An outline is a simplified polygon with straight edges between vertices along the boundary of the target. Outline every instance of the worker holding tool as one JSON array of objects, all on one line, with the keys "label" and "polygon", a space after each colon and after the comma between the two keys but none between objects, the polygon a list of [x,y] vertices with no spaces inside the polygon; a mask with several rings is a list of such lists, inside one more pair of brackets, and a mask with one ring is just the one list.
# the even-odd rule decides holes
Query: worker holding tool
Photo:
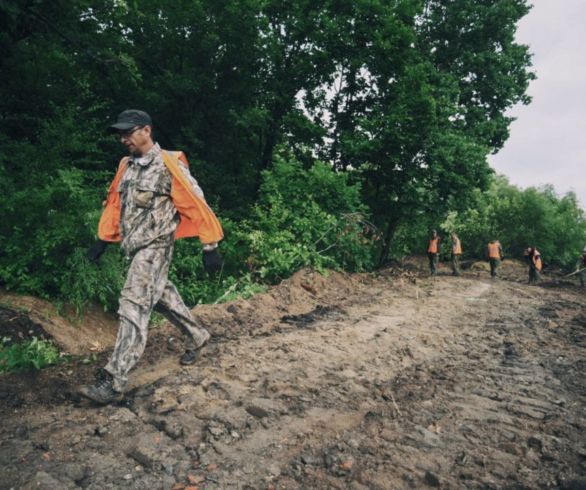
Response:
[{"label": "worker holding tool", "polygon": [[542,261],[541,256],[538,250],[534,246],[526,249],[525,254],[526,259],[529,264],[529,275],[528,284],[535,284],[538,282],[540,273],[542,269]]},{"label": "worker holding tool", "polygon": [[491,277],[494,279],[497,277],[497,273],[501,262],[503,258],[503,250],[501,245],[498,240],[493,240],[488,243],[487,250],[487,256],[490,266]]},{"label": "worker holding tool", "polygon": [[451,239],[452,243],[451,244],[452,248],[451,253],[452,264],[453,276],[460,276],[460,257],[462,253],[461,241],[460,240],[456,233],[452,232],[451,235]]},{"label": "worker holding tool", "polygon": [[437,275],[437,265],[439,261],[439,243],[441,239],[435,230],[433,230],[428,244],[427,251],[428,256],[429,260],[430,273],[433,277]]},{"label": "worker holding tool", "polygon": [[93,262],[97,262],[109,243],[119,242],[129,264],[126,281],[120,296],[118,313],[120,321],[115,347],[108,363],[102,371],[96,384],[80,387],[79,394],[103,405],[121,398],[131,370],[143,354],[147,340],[149,318],[154,308],[182,331],[186,338],[186,350],[180,360],[181,364],[188,365],[195,362],[202,347],[208,342],[210,335],[192,316],[175,287],[168,279],[175,239],[197,236],[203,245],[203,264],[209,274],[222,268],[222,259],[217,249],[218,243],[223,237],[222,227],[205,200],[203,192],[189,171],[186,157],[182,152],[162,150],[153,139],[152,120],[148,114],[139,110],[126,110],[119,114],[117,121],[110,127],[130,153],[122,159],[108,192],[98,229],[99,240],[88,252],[88,258]]}]

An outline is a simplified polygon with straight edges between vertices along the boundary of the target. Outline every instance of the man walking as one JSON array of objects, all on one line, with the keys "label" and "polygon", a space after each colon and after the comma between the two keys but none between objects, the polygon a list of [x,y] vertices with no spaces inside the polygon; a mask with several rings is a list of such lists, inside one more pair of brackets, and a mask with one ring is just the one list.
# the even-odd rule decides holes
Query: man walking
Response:
[{"label": "man walking", "polygon": [[203,258],[205,269],[209,272],[220,270],[223,261],[217,250],[218,243],[223,237],[221,225],[205,200],[202,190],[189,172],[185,155],[181,152],[164,151],[153,139],[152,120],[147,113],[137,110],[127,110],[119,114],[116,124],[110,126],[111,131],[118,133],[121,142],[128,150],[129,156],[123,158],[109,190],[98,230],[99,241],[88,251],[88,258],[95,262],[102,255],[108,243],[119,242],[130,263],[126,281],[121,293],[118,312],[120,321],[116,343],[111,357],[103,372],[102,378],[96,384],[80,387],[80,394],[100,404],[105,404],[120,398],[128,379],[128,373],[139,360],[145,349],[151,312],[156,309],[181,330],[187,339],[187,348],[179,362],[186,365],[194,363],[200,350],[210,338],[210,334],[194,320],[175,287],[167,278],[172,257],[175,238],[198,236],[203,245]]},{"label": "man walking", "polygon": [[428,244],[427,252],[429,260],[430,273],[433,277],[437,275],[437,265],[439,261],[439,246],[440,238],[436,231],[437,230],[433,230]]},{"label": "man walking", "polygon": [[456,233],[452,232],[451,235],[451,241],[452,251],[451,255],[453,275],[456,276],[460,276],[460,257],[462,253],[461,241],[460,240]]},{"label": "man walking", "polygon": [[498,240],[493,240],[488,243],[487,250],[487,254],[490,265],[491,276],[494,280],[497,276],[497,274],[500,263],[503,258],[503,252],[501,244]]}]

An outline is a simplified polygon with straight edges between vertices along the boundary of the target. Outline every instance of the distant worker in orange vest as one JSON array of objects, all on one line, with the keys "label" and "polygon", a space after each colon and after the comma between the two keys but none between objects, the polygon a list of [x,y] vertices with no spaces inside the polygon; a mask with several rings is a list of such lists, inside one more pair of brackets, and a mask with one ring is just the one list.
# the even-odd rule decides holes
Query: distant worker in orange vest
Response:
[{"label": "distant worker in orange vest", "polygon": [[427,252],[429,260],[430,273],[433,277],[437,275],[437,265],[439,261],[439,243],[441,239],[435,230],[433,230],[428,245]]},{"label": "distant worker in orange vest", "polygon": [[109,126],[130,154],[122,159],[108,192],[98,229],[99,240],[88,252],[88,258],[96,263],[110,242],[119,242],[129,264],[127,277],[119,299],[119,328],[115,346],[108,363],[100,373],[100,379],[94,384],[80,387],[79,394],[103,405],[121,398],[131,370],[142,356],[146,345],[150,315],[155,308],[183,333],[186,339],[186,349],[179,362],[184,365],[195,363],[201,348],[209,341],[210,333],[194,319],[175,287],[168,279],[175,239],[186,237],[198,237],[203,247],[203,266],[209,274],[222,268],[222,259],[217,249],[218,243],[223,237],[222,227],[205,200],[203,192],[189,171],[186,157],[183,153],[164,150],[153,140],[152,121],[148,114],[139,110],[126,110],[119,114],[117,122]]},{"label": "distant worker in orange vest", "polygon": [[529,264],[529,273],[528,284],[536,284],[539,279],[539,275],[542,269],[542,261],[541,256],[538,250],[534,247],[530,247],[526,249],[525,254],[527,260]]},{"label": "distant worker in orange vest", "polygon": [[498,269],[503,258],[503,252],[501,244],[498,240],[493,240],[488,243],[487,250],[487,254],[490,265],[491,278],[496,278],[497,276]]},{"label": "distant worker in orange vest", "polygon": [[451,233],[452,247],[451,255],[453,275],[458,277],[460,274],[460,257],[462,253],[461,241],[455,232]]}]

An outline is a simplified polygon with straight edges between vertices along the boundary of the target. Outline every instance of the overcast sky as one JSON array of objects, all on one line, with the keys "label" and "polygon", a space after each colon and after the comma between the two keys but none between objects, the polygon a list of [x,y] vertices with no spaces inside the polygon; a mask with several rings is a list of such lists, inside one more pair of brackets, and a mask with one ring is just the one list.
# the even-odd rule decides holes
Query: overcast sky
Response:
[{"label": "overcast sky", "polygon": [[521,187],[538,186],[544,184],[553,184],[559,195],[573,190],[577,195],[582,207],[586,210],[586,174],[584,166],[586,159],[586,51],[586,0],[532,0],[533,10],[520,22],[516,41],[530,46],[533,57],[533,69],[539,78],[531,83],[528,92],[533,98],[531,105],[514,107],[509,114],[517,118],[512,124],[510,137],[501,151],[489,160],[497,172],[508,176],[512,183]]}]

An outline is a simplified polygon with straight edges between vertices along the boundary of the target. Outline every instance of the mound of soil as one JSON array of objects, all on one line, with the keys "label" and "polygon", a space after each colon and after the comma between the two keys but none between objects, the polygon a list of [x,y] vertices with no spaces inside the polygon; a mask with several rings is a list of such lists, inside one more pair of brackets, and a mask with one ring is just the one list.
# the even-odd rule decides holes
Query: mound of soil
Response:
[{"label": "mound of soil", "polygon": [[237,300],[225,305],[199,305],[191,311],[195,317],[216,337],[234,338],[244,335],[257,336],[267,335],[278,326],[282,328],[282,318],[286,316],[291,317],[312,314],[322,316],[326,314],[325,304],[338,304],[353,297],[357,287],[371,279],[368,275],[352,275],[336,272],[330,272],[325,276],[308,269],[303,269],[265,293],[256,295],[248,300]]},{"label": "mound of soil", "polygon": [[[244,335],[265,335],[273,329],[284,315],[303,315],[322,308],[321,303],[338,302],[349,297],[359,283],[370,279],[368,275],[352,275],[336,272],[329,272],[325,275],[304,268],[266,293],[256,295],[248,300],[237,300],[223,305],[198,305],[192,311],[195,318],[208,328],[214,337],[231,337]],[[87,308],[82,317],[78,317],[72,309],[66,307],[61,311],[47,301],[34,297],[0,292],[0,335],[15,341],[29,339],[34,336],[52,340],[65,352],[75,355],[85,355],[110,349],[115,343],[118,325],[116,316],[93,306]],[[176,329],[167,321],[155,328],[156,334],[177,335]]]},{"label": "mound of soil", "polygon": [[0,306],[0,338],[4,344],[8,345],[32,339],[34,337],[47,340],[51,338],[45,331],[42,326],[32,321],[29,315],[24,312],[16,310],[10,307]]},{"label": "mound of soil", "polygon": [[480,271],[485,272],[490,272],[490,266],[488,262],[484,261],[476,261],[471,264],[469,268],[472,271],[476,272]]},{"label": "mound of soil", "polygon": [[78,317],[71,308],[65,307],[60,311],[50,302],[34,297],[0,291],[0,334],[15,340],[27,340],[34,336],[47,339],[51,339],[65,352],[75,355],[86,354],[90,352],[100,352],[114,344],[118,326],[116,317],[94,306],[88,307],[82,317]]}]

